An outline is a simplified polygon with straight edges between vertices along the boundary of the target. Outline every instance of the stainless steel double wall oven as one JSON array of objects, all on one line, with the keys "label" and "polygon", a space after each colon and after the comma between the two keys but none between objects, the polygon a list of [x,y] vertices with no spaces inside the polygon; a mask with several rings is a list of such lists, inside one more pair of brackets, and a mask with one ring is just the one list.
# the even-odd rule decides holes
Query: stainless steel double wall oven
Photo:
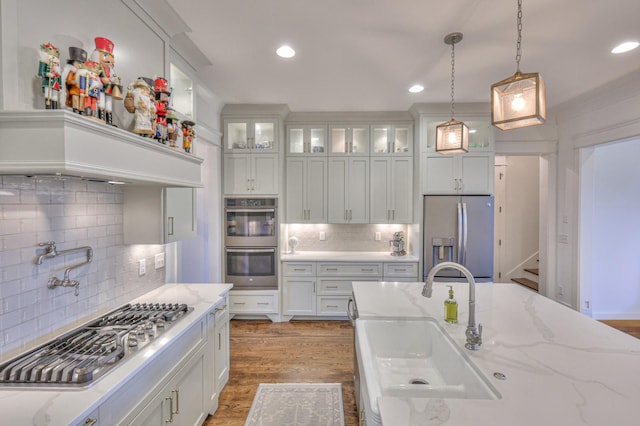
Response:
[{"label": "stainless steel double wall oven", "polygon": [[278,288],[277,267],[278,241],[277,198],[225,198],[225,282],[234,284],[234,290],[269,290]]}]

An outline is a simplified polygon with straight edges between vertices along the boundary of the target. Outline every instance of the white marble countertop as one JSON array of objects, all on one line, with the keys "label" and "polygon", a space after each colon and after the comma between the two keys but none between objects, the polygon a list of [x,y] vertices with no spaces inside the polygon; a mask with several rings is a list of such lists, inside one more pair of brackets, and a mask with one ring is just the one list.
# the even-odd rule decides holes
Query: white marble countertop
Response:
[{"label": "white marble countertop", "polygon": [[[432,299],[420,296],[423,283],[353,282],[359,318],[388,317],[392,318],[429,316],[438,319],[439,323],[501,394],[500,400],[402,398],[381,397],[378,402],[383,425],[474,425],[565,425],[640,425],[640,340],[614,329],[552,300],[514,284],[477,283],[477,321],[483,325],[483,343],[479,351],[469,351],[463,348],[468,314],[468,287],[466,283],[435,283]],[[444,303],[449,284],[453,284],[459,307],[459,324],[448,324],[443,321]],[[494,371],[504,373],[508,379],[501,381],[493,378]]]},{"label": "white marble countertop", "polygon": [[280,255],[280,260],[289,262],[296,261],[325,261],[348,262],[418,262],[419,258],[410,254],[402,256],[393,256],[388,252],[343,251],[297,251],[293,254],[287,252]]},{"label": "white marble countertop", "polygon": [[167,343],[181,335],[204,316],[214,306],[222,302],[225,294],[233,287],[229,284],[210,284],[167,284],[132,301],[132,303],[147,302],[185,303],[194,309],[162,334],[163,338],[145,346],[143,352],[128,358],[110,371],[89,388],[81,389],[12,388],[0,388],[0,413],[2,413],[2,424],[11,425],[66,425],[75,423],[87,416],[111,395],[124,385],[135,374],[155,359],[165,348]]}]

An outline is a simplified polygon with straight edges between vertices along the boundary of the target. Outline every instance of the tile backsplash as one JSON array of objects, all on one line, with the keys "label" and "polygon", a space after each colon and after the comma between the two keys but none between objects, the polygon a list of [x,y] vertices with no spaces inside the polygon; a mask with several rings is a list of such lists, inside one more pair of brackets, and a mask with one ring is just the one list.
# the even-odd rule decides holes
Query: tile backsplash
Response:
[{"label": "tile backsplash", "polygon": [[[362,224],[289,224],[284,226],[283,238],[281,244],[284,252],[289,252],[290,248],[287,242],[289,237],[295,236],[299,242],[296,251],[351,251],[390,252],[390,242],[394,232],[401,231],[405,232],[405,241],[409,252],[408,229],[408,225],[384,225]],[[320,241],[320,232],[324,232],[325,240]],[[380,241],[375,240],[376,232],[380,232]]]},{"label": "tile backsplash", "polygon": [[[154,255],[165,251],[165,245],[123,245],[123,192],[120,186],[70,179],[12,176],[1,176],[0,181],[0,355],[19,349],[29,342],[61,329],[70,324],[113,309],[165,283],[165,267],[157,270],[153,267]],[[45,250],[37,244],[55,240],[58,251],[85,246],[93,247],[93,262],[70,272],[70,279],[79,281],[79,295],[75,296],[73,287],[48,289],[47,282],[53,276],[62,279],[66,268],[83,262],[87,259],[86,250],[45,260],[39,266],[34,263],[35,258]],[[137,261],[146,258],[146,275],[138,276]]]}]

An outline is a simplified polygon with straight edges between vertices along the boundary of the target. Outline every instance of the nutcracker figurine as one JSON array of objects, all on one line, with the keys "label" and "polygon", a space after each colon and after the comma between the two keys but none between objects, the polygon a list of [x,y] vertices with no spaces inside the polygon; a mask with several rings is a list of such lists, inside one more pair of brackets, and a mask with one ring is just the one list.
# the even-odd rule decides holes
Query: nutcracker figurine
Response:
[{"label": "nutcracker figurine", "polygon": [[156,95],[156,101],[155,103],[157,116],[156,117],[155,138],[165,145],[168,139],[167,118],[167,113],[171,91],[167,87],[167,80],[163,78],[156,78],[154,84],[154,91]]},{"label": "nutcracker figurine", "polygon": [[127,95],[125,98],[125,107],[129,112],[134,113],[135,122],[133,132],[142,136],[154,136],[151,116],[155,115],[155,106],[150,96],[151,88],[144,79],[138,78],[134,83],[129,86]]},{"label": "nutcracker figurine", "polygon": [[73,112],[80,114],[84,107],[84,99],[81,95],[81,93],[86,93],[86,76],[79,76],[78,73],[82,65],[87,59],[87,52],[83,49],[76,47],[69,47],[69,59],[65,68],[65,73],[66,75],[65,82],[67,94],[65,103],[67,107],[72,108]]},{"label": "nutcracker figurine", "polygon": [[186,152],[190,153],[192,148],[193,139],[196,137],[196,133],[193,127],[195,124],[194,122],[187,120],[182,120],[183,142],[183,148]]},{"label": "nutcracker figurine", "polygon": [[38,76],[41,77],[41,85],[45,100],[45,109],[58,109],[59,96],[61,85],[61,73],[59,55],[59,50],[51,43],[40,44]]},{"label": "nutcracker figurine", "polygon": [[99,63],[98,74],[102,84],[98,106],[98,117],[103,120],[108,124],[113,125],[112,118],[112,114],[113,108],[112,99],[122,100],[120,77],[115,73],[113,69],[115,62],[113,53],[114,45],[112,41],[103,37],[96,37],[95,42],[96,48],[92,54],[92,61]]},{"label": "nutcracker figurine", "polygon": [[167,133],[169,142],[169,146],[173,148],[178,148],[177,141],[179,133],[179,120],[173,108],[169,107],[167,110],[167,114],[166,118],[167,122]]},{"label": "nutcracker figurine", "polygon": [[99,101],[102,84],[99,75],[99,63],[92,61],[86,61],[79,72],[80,77],[84,76],[86,80],[86,94],[84,97],[84,115],[94,119],[102,121],[97,114],[97,106]]}]

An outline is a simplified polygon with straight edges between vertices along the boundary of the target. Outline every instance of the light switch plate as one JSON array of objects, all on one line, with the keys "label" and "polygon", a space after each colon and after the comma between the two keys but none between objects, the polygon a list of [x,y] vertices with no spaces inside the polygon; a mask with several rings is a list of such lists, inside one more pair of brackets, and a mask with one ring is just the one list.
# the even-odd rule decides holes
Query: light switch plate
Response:
[{"label": "light switch plate", "polygon": [[159,253],[155,255],[155,269],[159,269],[164,267],[165,265],[165,253],[163,252],[164,253]]},{"label": "light switch plate", "polygon": [[138,272],[139,276],[145,275],[146,271],[146,259],[140,259],[138,262]]},{"label": "light switch plate", "polygon": [[319,240],[321,241],[325,241],[326,239],[326,233],[324,231],[320,231],[319,234]]},{"label": "light switch plate", "polygon": [[381,239],[381,232],[375,232],[375,241],[380,241]]}]

